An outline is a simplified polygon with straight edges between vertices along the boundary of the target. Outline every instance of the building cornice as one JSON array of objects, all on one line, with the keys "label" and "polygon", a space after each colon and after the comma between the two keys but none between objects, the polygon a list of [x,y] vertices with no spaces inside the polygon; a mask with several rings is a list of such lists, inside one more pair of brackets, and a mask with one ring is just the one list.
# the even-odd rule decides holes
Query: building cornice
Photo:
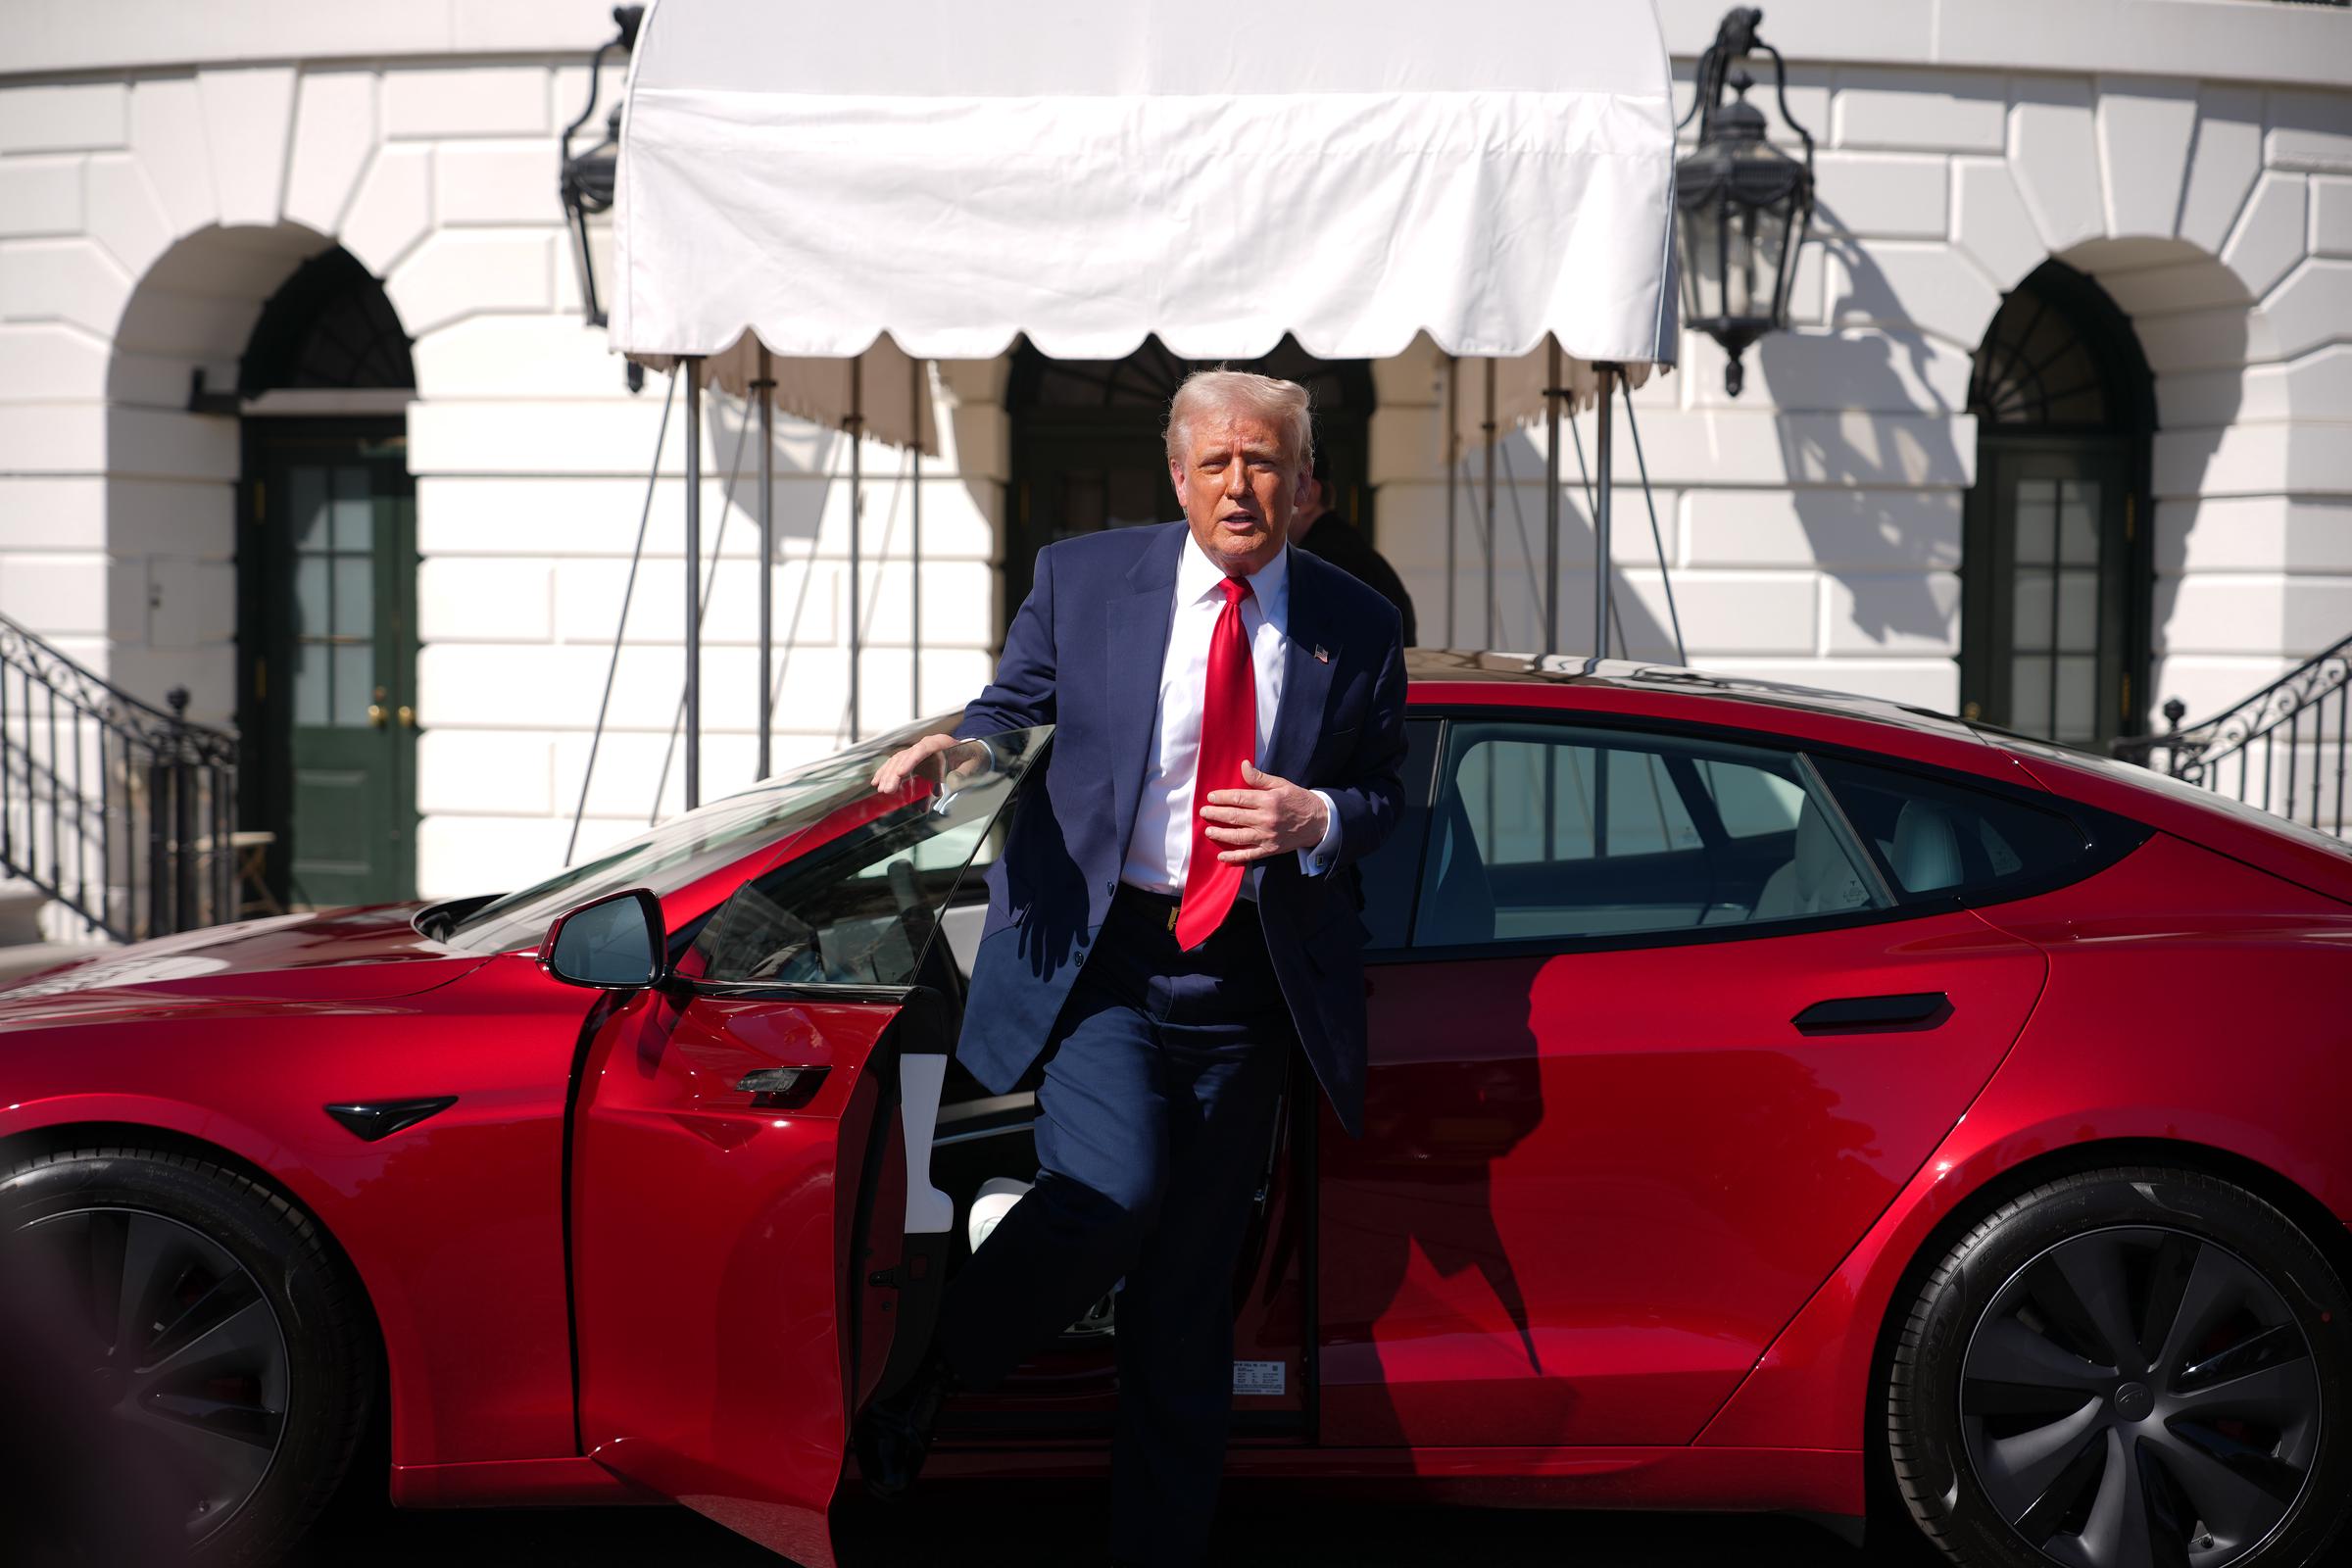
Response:
[{"label": "building cornice", "polygon": [[[2352,90],[2352,9],[2253,0],[1770,0],[1761,32],[1792,62],[1922,66],[1987,71],[2143,74]],[[1713,37],[1729,0],[1657,0],[1668,49],[1678,58],[1695,58]]]},{"label": "building cornice", "polygon": [[329,3],[313,0],[243,0],[233,5],[192,4],[187,0],[39,0],[11,8],[0,55],[0,80],[143,74],[194,67],[361,61],[448,63],[452,57],[586,57],[613,34],[612,0],[407,0],[394,4]]}]

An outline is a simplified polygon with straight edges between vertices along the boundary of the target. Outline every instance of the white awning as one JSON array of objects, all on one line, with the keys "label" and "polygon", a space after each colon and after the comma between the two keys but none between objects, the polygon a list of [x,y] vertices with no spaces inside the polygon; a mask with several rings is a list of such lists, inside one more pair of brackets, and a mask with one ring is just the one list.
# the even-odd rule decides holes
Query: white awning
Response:
[{"label": "white awning", "polygon": [[1200,0],[1186,7],[1030,0],[1018,7],[951,0],[819,6],[765,0],[659,0],[639,32],[619,151],[611,332],[612,347],[661,368],[680,355],[708,355],[719,385],[742,389],[759,343],[776,356],[779,404],[830,424],[848,412],[847,366],[807,364],[869,356],[861,406],[871,433],[902,444],[911,436],[906,359],[982,359],[1004,353],[1018,334],[1055,358],[1117,359],[1154,333],[1181,358],[1244,360],[1271,351],[1286,332],[1324,359],[1392,357],[1425,331],[1445,351],[1522,362],[1501,377],[1506,424],[1540,414],[1547,336],[1568,355],[1570,383],[1589,396],[1591,363],[1619,362],[1637,378],[1674,356],[1673,122],[1666,52],[1648,0]]}]

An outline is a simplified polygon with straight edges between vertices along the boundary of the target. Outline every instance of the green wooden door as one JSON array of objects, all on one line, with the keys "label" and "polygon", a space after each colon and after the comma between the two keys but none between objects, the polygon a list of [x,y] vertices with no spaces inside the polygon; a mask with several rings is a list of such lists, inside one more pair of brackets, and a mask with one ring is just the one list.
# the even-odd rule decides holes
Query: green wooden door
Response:
[{"label": "green wooden door", "polygon": [[415,893],[416,574],[414,489],[401,444],[323,436],[272,441],[266,469],[264,519],[275,557],[276,642],[283,673],[273,714],[287,745],[281,818],[288,891],[297,903],[325,906],[408,899]]}]

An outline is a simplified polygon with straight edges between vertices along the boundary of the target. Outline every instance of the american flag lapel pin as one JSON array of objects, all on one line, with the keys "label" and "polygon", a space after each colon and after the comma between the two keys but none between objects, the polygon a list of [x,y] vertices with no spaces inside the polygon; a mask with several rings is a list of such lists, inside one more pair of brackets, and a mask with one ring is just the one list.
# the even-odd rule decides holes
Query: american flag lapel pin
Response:
[{"label": "american flag lapel pin", "polygon": [[1327,650],[1319,644],[1313,647],[1313,656],[1318,662],[1329,663],[1331,656]]}]

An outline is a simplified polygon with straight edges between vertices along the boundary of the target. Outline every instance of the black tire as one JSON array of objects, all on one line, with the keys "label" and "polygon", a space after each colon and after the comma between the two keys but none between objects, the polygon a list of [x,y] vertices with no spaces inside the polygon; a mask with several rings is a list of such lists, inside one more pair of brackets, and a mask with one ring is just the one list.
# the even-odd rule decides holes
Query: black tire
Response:
[{"label": "black tire", "polygon": [[51,1561],[167,1561],[187,1557],[210,1568],[248,1568],[283,1556],[334,1493],[368,1421],[376,1384],[373,1333],[358,1289],[315,1221],[277,1193],[239,1172],[189,1154],[152,1148],[92,1147],[29,1155],[0,1164],[0,1241],[7,1244],[9,1367],[0,1368],[12,1408],[0,1414],[15,1479]]},{"label": "black tire", "polygon": [[2343,1529],[2352,1493],[2352,1301],[2341,1279],[2299,1228],[2270,1202],[2231,1183],[2190,1170],[2132,1166],[2065,1176],[2021,1195],[1985,1215],[1944,1254],[1908,1305],[1885,1389],[1887,1440],[1895,1481],[1914,1520],[1950,1560],[1969,1568],[2298,1568],[2323,1561]]}]

